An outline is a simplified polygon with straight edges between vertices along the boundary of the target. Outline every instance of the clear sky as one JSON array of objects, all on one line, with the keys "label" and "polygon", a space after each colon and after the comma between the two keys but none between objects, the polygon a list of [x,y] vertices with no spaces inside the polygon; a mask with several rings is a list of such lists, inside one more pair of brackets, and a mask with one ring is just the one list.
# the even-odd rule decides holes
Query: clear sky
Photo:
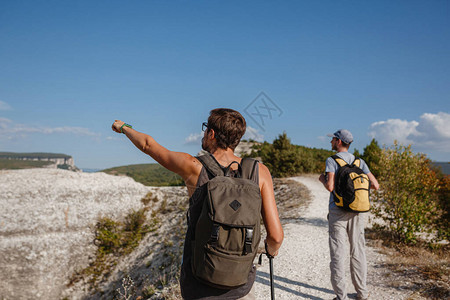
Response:
[{"label": "clear sky", "polygon": [[435,161],[450,161],[450,1],[154,1],[30,1],[0,0],[0,151],[65,153],[74,156],[76,165],[82,168],[101,168],[154,161],[138,151],[123,135],[112,132],[111,125],[114,119],[120,119],[149,134],[168,149],[196,154],[200,149],[201,122],[206,121],[210,110],[217,107],[229,107],[242,112],[249,125],[247,137],[271,142],[284,130],[294,144],[330,149],[328,134],[342,127],[350,130],[356,139],[351,148],[363,149],[374,136],[381,145],[392,145],[394,138],[405,144],[413,144],[414,151],[423,152]]}]

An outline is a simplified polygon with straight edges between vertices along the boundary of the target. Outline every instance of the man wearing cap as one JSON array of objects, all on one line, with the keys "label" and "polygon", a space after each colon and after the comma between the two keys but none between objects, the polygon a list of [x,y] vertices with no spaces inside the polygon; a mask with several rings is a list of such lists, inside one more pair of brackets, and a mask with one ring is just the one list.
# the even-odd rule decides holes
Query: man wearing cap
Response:
[{"label": "man wearing cap", "polygon": [[[348,252],[347,240],[350,244],[350,267],[352,282],[357,293],[357,299],[368,299],[368,291],[366,286],[367,268],[365,249],[364,229],[367,216],[366,213],[349,212],[337,207],[334,201],[333,193],[335,182],[335,175],[340,167],[332,157],[326,159],[326,165],[325,174],[320,175],[319,180],[330,193],[328,223],[329,221],[329,235],[331,282],[337,300],[347,300],[345,271]],[[353,141],[353,137],[350,131],[345,129],[341,129],[332,134],[327,135],[332,138],[331,142],[332,150],[337,151],[337,155],[349,164],[352,164],[355,159],[354,155],[348,152],[350,145]],[[372,188],[378,189],[379,185],[376,179],[369,169],[366,163],[361,158],[361,163],[360,167],[369,178]]]}]

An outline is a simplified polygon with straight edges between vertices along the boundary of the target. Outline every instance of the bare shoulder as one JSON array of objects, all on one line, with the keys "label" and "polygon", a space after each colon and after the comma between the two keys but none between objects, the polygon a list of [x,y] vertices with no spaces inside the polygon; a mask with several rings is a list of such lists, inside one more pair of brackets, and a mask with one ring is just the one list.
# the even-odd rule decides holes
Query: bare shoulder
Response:
[{"label": "bare shoulder", "polygon": [[272,177],[268,168],[264,164],[260,162],[259,165],[259,176],[260,186],[268,184],[272,185]]},{"label": "bare shoulder", "polygon": [[184,158],[184,160],[187,166],[189,166],[189,173],[199,174],[203,166],[201,162],[195,157],[191,155],[186,153],[186,155]]}]

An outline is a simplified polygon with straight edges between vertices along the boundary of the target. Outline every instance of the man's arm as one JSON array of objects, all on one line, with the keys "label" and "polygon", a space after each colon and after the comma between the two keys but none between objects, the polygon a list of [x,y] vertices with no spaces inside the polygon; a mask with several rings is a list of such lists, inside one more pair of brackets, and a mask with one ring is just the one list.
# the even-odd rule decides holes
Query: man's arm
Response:
[{"label": "man's arm", "polygon": [[331,172],[328,172],[327,175],[323,174],[320,175],[319,180],[329,192],[333,192],[334,188],[334,179],[335,173]]},{"label": "man's arm", "polygon": [[272,178],[269,171],[266,166],[260,163],[259,166],[259,174],[260,186],[262,198],[262,216],[267,233],[266,241],[268,248],[269,255],[276,256],[284,238],[284,234],[279,217],[274,194]]},{"label": "man's arm", "polygon": [[370,187],[376,190],[380,189],[379,188],[379,184],[377,180],[373,174],[371,173],[366,174],[368,175],[370,182],[371,187],[370,185]]},{"label": "man's arm", "polygon": [[123,126],[124,122],[116,119],[111,128],[116,132],[120,133],[120,129],[122,126],[122,131],[138,149],[147,154],[157,161],[160,164],[167,169],[178,174],[186,181],[194,174],[199,173],[201,169],[201,163],[191,155],[186,153],[170,151],[156,142],[151,136],[137,131],[129,127]]}]

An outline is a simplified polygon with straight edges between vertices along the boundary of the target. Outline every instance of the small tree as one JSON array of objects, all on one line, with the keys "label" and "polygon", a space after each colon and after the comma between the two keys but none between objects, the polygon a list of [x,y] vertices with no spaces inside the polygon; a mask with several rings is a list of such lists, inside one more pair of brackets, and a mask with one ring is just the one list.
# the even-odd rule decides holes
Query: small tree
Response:
[{"label": "small tree", "polygon": [[382,218],[386,224],[381,226],[392,232],[396,238],[408,243],[414,243],[416,240],[416,233],[424,232],[432,229],[437,222],[439,210],[437,198],[437,194],[439,181],[434,173],[430,168],[430,162],[424,154],[414,154],[411,150],[411,146],[406,146],[398,145],[396,141],[393,147],[381,151],[379,166],[379,178],[381,189],[374,195],[374,206],[373,211],[375,215]]},{"label": "small tree", "polygon": [[382,150],[375,139],[372,139],[371,143],[365,147],[363,151],[364,151],[362,156],[361,157],[368,165],[370,169],[371,173],[373,173],[376,178],[380,175],[380,161],[382,153]]},{"label": "small tree", "polygon": [[294,145],[291,144],[290,140],[285,132],[279,135],[278,138],[273,141],[272,147],[262,148],[267,151],[261,151],[261,157],[263,161],[267,166],[274,177],[283,177],[295,175],[298,171],[299,156],[296,149]]}]

